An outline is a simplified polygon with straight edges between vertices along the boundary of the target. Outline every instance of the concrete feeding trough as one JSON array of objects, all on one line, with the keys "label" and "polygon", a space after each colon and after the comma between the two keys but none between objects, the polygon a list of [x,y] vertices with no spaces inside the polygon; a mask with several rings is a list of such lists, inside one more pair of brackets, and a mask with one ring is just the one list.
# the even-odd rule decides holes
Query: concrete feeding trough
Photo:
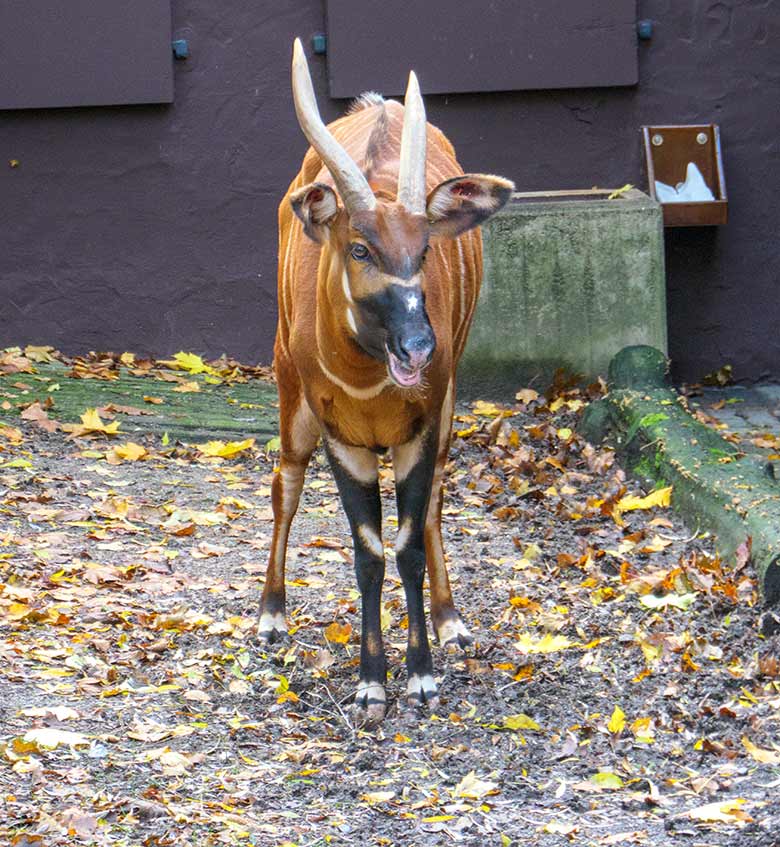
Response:
[{"label": "concrete feeding trough", "polygon": [[496,394],[532,380],[541,385],[559,368],[591,378],[606,374],[610,359],[624,346],[646,343],[665,351],[667,342],[662,215],[659,204],[637,189],[617,193],[616,199],[609,199],[611,191],[589,190],[516,193],[503,209],[483,225],[484,277],[474,321],[460,370],[460,385],[466,394]]},{"label": "concrete feeding trough", "polygon": [[[721,225],[727,223],[728,205],[721,150],[719,127],[713,124],[695,125],[643,126],[642,131],[650,197],[661,202],[665,227],[673,227]],[[656,181],[675,187],[685,182],[691,164],[695,166],[712,194],[712,199],[689,202],[665,202],[657,196]]]}]

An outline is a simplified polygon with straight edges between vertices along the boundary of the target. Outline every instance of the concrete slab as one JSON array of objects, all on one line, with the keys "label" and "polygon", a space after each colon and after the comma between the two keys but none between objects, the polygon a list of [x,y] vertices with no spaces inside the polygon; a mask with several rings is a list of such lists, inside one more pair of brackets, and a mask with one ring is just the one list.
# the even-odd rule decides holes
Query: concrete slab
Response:
[{"label": "concrete slab", "polygon": [[610,359],[625,346],[645,343],[667,352],[667,335],[662,217],[659,205],[641,192],[633,189],[618,199],[607,200],[608,192],[553,193],[514,196],[512,201],[483,227],[485,266],[484,280],[475,319],[461,369],[461,386],[485,393],[527,383],[535,377],[544,382],[559,366],[590,378],[606,374]]}]

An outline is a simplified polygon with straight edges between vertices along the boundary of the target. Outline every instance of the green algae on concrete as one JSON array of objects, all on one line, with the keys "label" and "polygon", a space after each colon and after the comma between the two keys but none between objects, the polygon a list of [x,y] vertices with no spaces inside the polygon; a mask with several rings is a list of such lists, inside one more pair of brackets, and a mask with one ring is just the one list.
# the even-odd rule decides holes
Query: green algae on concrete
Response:
[{"label": "green algae on concrete", "polygon": [[[278,434],[277,394],[275,385],[259,379],[251,379],[245,383],[212,383],[205,376],[186,374],[186,380],[199,384],[198,392],[179,392],[180,383],[163,381],[152,376],[134,376],[123,367],[118,380],[78,379],[67,376],[69,368],[59,363],[36,364],[37,374],[18,373],[11,376],[0,376],[0,400],[7,400],[13,408],[7,415],[19,414],[17,404],[52,399],[55,405],[49,410],[50,418],[65,423],[78,422],[82,413],[88,408],[98,408],[111,404],[134,407],[146,413],[141,415],[118,414],[121,433],[137,436],[144,433],[168,434],[170,438],[185,441],[200,441],[212,439],[234,440],[254,436],[261,442]],[[144,396],[159,398],[164,402],[157,404],[144,402]]]},{"label": "green algae on concrete", "polygon": [[535,377],[547,382],[558,367],[592,378],[606,374],[610,359],[626,345],[648,344],[666,351],[667,340],[662,215],[658,204],[641,192],[633,189],[610,201],[607,192],[520,194],[483,226],[484,278],[470,337],[462,362],[460,383],[467,393],[492,391],[524,384]]},{"label": "green algae on concrete", "polygon": [[621,351],[610,366],[611,386],[607,396],[589,407],[582,420],[580,432],[591,441],[599,441],[611,434],[624,461],[630,469],[648,481],[673,485],[672,504],[693,531],[707,530],[715,535],[719,554],[732,558],[739,547],[749,541],[751,560],[758,575],[761,592],[768,607],[780,605],[780,485],[775,479],[771,464],[758,455],[747,454],[690,415],[685,399],[669,388],[657,385],[660,363],[666,360],[660,351],[642,346]]}]

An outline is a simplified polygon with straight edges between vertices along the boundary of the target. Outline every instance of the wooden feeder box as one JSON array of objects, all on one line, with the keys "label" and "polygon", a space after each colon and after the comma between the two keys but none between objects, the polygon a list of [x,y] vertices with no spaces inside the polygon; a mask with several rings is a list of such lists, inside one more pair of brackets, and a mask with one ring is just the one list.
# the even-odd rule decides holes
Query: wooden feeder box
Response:
[{"label": "wooden feeder box", "polygon": [[685,181],[688,162],[694,162],[714,196],[714,200],[695,202],[662,203],[664,226],[671,227],[723,225],[727,222],[727,197],[721,151],[719,129],[716,124],[699,125],[643,126],[642,130],[650,196],[658,201],[655,186],[656,180],[674,186]]}]

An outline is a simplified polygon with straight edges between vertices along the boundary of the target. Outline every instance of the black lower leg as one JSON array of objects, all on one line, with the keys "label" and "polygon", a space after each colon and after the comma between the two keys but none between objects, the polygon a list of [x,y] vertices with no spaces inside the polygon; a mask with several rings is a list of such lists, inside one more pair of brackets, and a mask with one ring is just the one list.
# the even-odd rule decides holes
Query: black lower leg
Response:
[{"label": "black lower leg", "polygon": [[329,459],[353,536],[356,576],[362,599],[362,619],[360,680],[356,701],[359,710],[363,710],[369,719],[382,718],[385,710],[386,663],[381,634],[381,595],[385,569],[381,530],[381,505],[379,488],[376,476],[376,457],[363,449],[342,447],[336,452],[331,445],[327,445]]},{"label": "black lower leg", "polygon": [[407,666],[409,679],[408,698],[411,702],[432,702],[437,694],[433,678],[433,667],[426,625],[423,600],[423,584],[426,565],[424,530],[432,483],[437,447],[435,429],[422,436],[417,461],[408,469],[405,476],[397,483],[397,493],[399,532],[396,557],[406,596],[409,624],[407,654]]}]

